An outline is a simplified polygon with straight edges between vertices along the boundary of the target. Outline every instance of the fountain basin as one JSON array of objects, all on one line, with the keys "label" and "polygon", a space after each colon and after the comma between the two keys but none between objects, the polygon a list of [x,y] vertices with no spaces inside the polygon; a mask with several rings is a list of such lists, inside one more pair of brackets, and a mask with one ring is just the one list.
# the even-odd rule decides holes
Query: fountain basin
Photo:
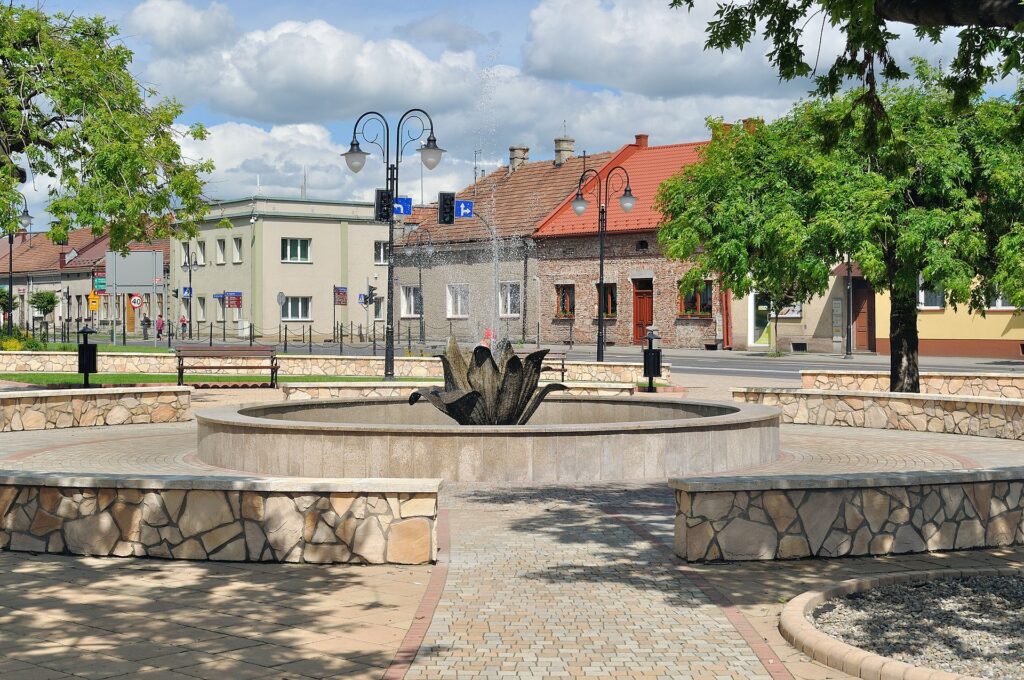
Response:
[{"label": "fountain basin", "polygon": [[718,472],[772,462],[779,457],[779,410],[758,405],[657,398],[554,396],[545,400],[528,424],[515,426],[460,426],[426,403],[409,406],[404,397],[294,401],[204,411],[198,414],[198,458],[207,464],[258,474],[315,477],[372,477],[435,478],[466,482],[575,482],[645,480],[663,482],[670,476]]}]

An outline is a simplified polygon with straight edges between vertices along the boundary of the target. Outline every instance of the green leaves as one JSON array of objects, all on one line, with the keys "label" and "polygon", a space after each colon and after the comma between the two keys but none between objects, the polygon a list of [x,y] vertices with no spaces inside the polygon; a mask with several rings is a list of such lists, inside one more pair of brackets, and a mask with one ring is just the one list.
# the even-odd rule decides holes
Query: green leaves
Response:
[{"label": "green leaves", "polygon": [[191,162],[181,155],[180,140],[205,138],[206,131],[200,124],[185,128],[173,124],[183,109],[174,100],[152,101],[154,93],[139,86],[129,71],[132,53],[116,41],[117,29],[100,17],[84,18],[9,6],[0,6],[0,231],[16,230],[15,216],[21,205],[20,190],[29,175],[52,178],[48,210],[55,220],[51,227],[51,238],[63,238],[70,229],[86,227],[98,234],[110,229],[112,249],[125,250],[129,241],[193,234],[206,209],[201,175],[213,168],[208,161]]}]

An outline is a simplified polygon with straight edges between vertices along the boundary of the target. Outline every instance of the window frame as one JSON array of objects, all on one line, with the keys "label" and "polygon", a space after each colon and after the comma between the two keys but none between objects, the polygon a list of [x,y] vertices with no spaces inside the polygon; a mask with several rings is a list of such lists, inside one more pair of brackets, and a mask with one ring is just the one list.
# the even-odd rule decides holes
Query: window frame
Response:
[{"label": "window frame", "polygon": [[233,243],[232,260],[232,264],[238,264],[243,262],[242,251],[243,246],[242,237],[233,237],[232,242]]},{"label": "window frame", "polygon": [[196,312],[197,312],[195,321],[201,323],[206,321],[206,296],[196,296]]},{"label": "window frame", "polygon": [[[705,279],[702,287],[693,291],[696,307],[693,311],[686,308],[686,297],[680,290],[678,294],[677,307],[677,318],[684,318],[703,319],[712,318],[714,313],[714,291],[713,287],[714,281],[710,279]],[[701,292],[707,291],[708,304],[706,312],[703,308]]]},{"label": "window frame", "polygon": [[925,304],[926,297],[926,293],[939,294],[939,291],[935,291],[930,289],[926,289],[923,281],[923,277],[918,277],[918,291],[917,300],[918,310],[923,311],[940,311],[945,310],[945,292],[941,292],[942,298],[942,304],[938,306]]},{"label": "window frame", "polygon": [[[606,307],[605,320],[617,318],[617,282],[613,282],[605,281],[604,288],[606,294],[611,290],[611,295],[609,299],[611,303],[610,305],[606,303]],[[600,313],[600,292],[601,285],[599,281],[594,284],[595,295],[597,299],[594,311],[594,319],[598,318]]]},{"label": "window frame", "polygon": [[[467,283],[449,283],[446,287],[446,311],[448,319],[468,319],[470,315],[470,285]],[[465,309],[457,314],[453,312],[453,302],[457,296],[452,295],[453,288],[465,289],[464,303]]]},{"label": "window frame", "polygon": [[[291,296],[286,295],[285,300],[280,309],[281,322],[308,322],[312,320],[312,297],[299,295]],[[292,316],[292,301],[298,301],[298,316]],[[302,309],[303,305],[303,301],[305,301],[305,310]],[[288,314],[286,317],[286,309]]]},{"label": "window frame", "polygon": [[[281,262],[285,264],[307,264],[312,263],[311,248],[311,238],[299,237],[281,237]],[[302,259],[302,243],[305,243],[306,258]],[[295,259],[292,259],[292,243],[296,244],[295,253]]]},{"label": "window frame", "polygon": [[[499,284],[499,318],[520,318],[522,314],[522,282],[518,281],[501,281]],[[517,307],[517,311],[513,312],[507,310],[511,307],[512,298],[511,292],[514,288],[518,290]],[[506,297],[506,290],[510,292]]]},{"label": "window frame", "polygon": [[206,266],[206,257],[205,240],[197,240],[196,257],[197,264],[200,266]]},{"label": "window frame", "polygon": [[[422,317],[423,309],[423,299],[422,292],[418,284],[401,285],[401,318],[406,319],[418,319]],[[414,296],[411,300],[411,305],[407,304],[410,302],[407,291],[415,291]],[[419,312],[415,310],[418,302]],[[411,311],[408,307],[411,306]]]},{"label": "window frame", "polygon": [[217,238],[215,245],[215,263],[218,265],[226,265],[226,238]]},{"label": "window frame", "polygon": [[[379,266],[386,266],[388,263],[388,248],[389,244],[387,240],[382,241],[374,240],[374,265]],[[378,247],[380,251],[378,254]]]},{"label": "window frame", "polygon": [[385,321],[385,298],[377,297],[374,302],[374,312],[373,321]]},{"label": "window frame", "polygon": [[[556,301],[555,318],[560,319],[575,319],[575,284],[555,284],[555,295]],[[563,306],[563,296],[567,299],[566,311],[562,312]],[[564,293],[568,294],[566,297]]]}]

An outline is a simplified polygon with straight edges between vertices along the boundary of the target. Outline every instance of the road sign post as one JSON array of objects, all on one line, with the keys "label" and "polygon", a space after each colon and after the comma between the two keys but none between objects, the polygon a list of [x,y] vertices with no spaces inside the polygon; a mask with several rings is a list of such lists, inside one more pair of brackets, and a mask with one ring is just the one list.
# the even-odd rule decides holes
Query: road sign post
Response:
[{"label": "road sign post", "polygon": [[463,200],[456,200],[454,206],[454,217],[457,219],[466,219],[471,218],[475,215],[473,211],[474,207],[473,201]]}]

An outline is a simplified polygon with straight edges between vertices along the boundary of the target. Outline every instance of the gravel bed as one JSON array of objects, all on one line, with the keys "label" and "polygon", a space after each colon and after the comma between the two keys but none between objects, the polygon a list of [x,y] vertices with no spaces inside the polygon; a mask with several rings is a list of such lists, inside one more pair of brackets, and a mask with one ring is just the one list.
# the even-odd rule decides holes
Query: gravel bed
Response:
[{"label": "gravel bed", "polygon": [[1017,576],[976,576],[967,578],[892,585],[832,600],[821,605],[811,615],[812,622],[823,632],[864,650],[912,664],[950,672],[1000,680],[1024,680],[1024,578]]}]

